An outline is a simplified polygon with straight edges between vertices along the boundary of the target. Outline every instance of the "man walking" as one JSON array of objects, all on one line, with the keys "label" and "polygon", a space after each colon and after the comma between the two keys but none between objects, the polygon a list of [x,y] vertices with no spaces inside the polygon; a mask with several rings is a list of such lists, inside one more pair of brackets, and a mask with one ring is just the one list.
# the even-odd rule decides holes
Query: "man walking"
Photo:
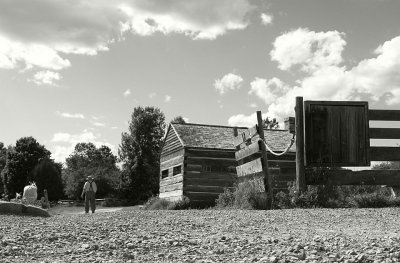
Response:
[{"label": "man walking", "polygon": [[85,213],[88,213],[89,211],[89,201],[90,203],[90,207],[93,214],[95,211],[96,206],[95,199],[95,194],[97,190],[97,188],[96,184],[93,180],[93,178],[92,176],[88,176],[83,188],[83,190],[81,195],[82,199],[84,194],[85,194]]}]

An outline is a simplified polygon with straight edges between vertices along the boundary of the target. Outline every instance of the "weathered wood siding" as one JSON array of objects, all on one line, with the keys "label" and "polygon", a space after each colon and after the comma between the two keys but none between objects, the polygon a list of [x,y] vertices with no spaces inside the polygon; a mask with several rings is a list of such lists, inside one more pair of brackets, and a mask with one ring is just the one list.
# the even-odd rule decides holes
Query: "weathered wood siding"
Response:
[{"label": "weathered wood siding", "polygon": [[304,105],[305,117],[305,158],[306,166],[369,166],[370,162],[369,155],[369,136],[368,113],[368,102],[328,102],[306,101]]},{"label": "weathered wood siding", "polygon": [[171,201],[175,201],[181,199],[183,195],[184,152],[184,148],[175,132],[171,126],[168,132],[161,152],[160,165],[160,182],[159,197],[164,198]]},{"label": "weathered wood siding", "polygon": [[221,193],[223,193],[225,188],[233,189],[237,177],[235,171],[236,162],[235,157],[235,151],[228,151],[204,149],[186,149],[185,154],[184,183],[183,194],[188,197],[193,204],[204,205],[214,205],[216,200]]}]

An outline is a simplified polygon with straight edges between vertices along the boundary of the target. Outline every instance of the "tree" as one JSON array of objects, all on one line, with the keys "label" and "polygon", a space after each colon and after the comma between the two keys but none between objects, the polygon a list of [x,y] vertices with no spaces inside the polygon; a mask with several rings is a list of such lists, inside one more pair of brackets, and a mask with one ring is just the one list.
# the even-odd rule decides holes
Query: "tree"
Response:
[{"label": "tree", "polygon": [[129,124],[129,131],[122,134],[121,144],[119,148],[119,157],[123,164],[122,179],[123,188],[125,197],[135,203],[146,200],[150,197],[158,194],[159,190],[160,154],[165,126],[165,116],[158,108],[150,107],[136,107],[133,112]]},{"label": "tree", "polygon": [[2,142],[0,142],[0,198],[4,192],[4,183],[2,179],[2,173],[4,166],[5,168],[6,160],[7,150]]},{"label": "tree", "polygon": [[179,116],[175,117],[175,118],[171,120],[171,123],[185,124],[186,122],[182,116]]},{"label": "tree", "polygon": [[62,176],[65,187],[64,191],[68,198],[74,199],[78,199],[81,193],[87,176],[93,176],[98,189],[96,196],[101,198],[113,195],[117,190],[119,183],[119,171],[116,165],[116,156],[112,153],[110,148],[104,145],[98,148],[92,143],[78,143],[75,147],[74,151],[66,160],[66,168],[63,169]]},{"label": "tree", "polygon": [[47,190],[49,201],[56,201],[60,199],[64,196],[63,189],[62,179],[61,178],[62,164],[58,163],[53,160],[49,158],[45,158],[38,163],[34,168],[32,172],[33,177],[38,189],[38,197],[43,196],[43,190]]},{"label": "tree", "polygon": [[16,141],[15,147],[10,147],[7,151],[6,163],[2,173],[4,185],[5,194],[9,196],[10,198],[14,196],[16,192],[22,192],[24,187],[30,182],[35,181],[37,179],[33,173],[34,168],[44,159],[49,159],[51,154],[44,146],[39,144],[33,137],[24,137]]},{"label": "tree", "polygon": [[264,123],[265,128],[270,129],[277,129],[281,126],[279,126],[279,122],[277,122],[276,118],[274,118],[271,120],[267,117],[264,122],[265,124]]}]

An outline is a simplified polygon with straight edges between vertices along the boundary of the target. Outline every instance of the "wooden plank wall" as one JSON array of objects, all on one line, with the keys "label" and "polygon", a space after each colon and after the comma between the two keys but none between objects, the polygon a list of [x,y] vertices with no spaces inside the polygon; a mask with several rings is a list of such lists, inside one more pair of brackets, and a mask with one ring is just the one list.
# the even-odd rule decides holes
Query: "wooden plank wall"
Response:
[{"label": "wooden plank wall", "polygon": [[[306,169],[306,180],[309,185],[331,184],[336,185],[381,185],[396,186],[400,185],[400,170],[363,170],[359,171],[343,170],[313,169]],[[400,161],[400,147],[395,146],[393,147],[371,147],[369,152],[371,161]],[[400,110],[368,110],[368,116],[370,121],[400,121]],[[369,128],[369,139],[400,139],[400,128]]]},{"label": "wooden plank wall", "polygon": [[[164,198],[168,200],[175,201],[181,199],[183,195],[183,190],[184,156],[184,148],[172,127],[171,127],[168,132],[161,154],[160,161],[160,182],[159,197]],[[181,173],[174,175],[174,167],[179,167],[177,166],[181,166]],[[163,171],[168,171],[164,173],[168,176],[163,178]]]},{"label": "wooden plank wall", "polygon": [[234,151],[228,151],[190,148],[185,150],[185,165],[183,194],[188,197],[193,204],[204,205],[214,205],[216,200],[221,193],[223,193],[225,188],[233,189],[236,179],[235,169],[236,163],[234,156]]}]

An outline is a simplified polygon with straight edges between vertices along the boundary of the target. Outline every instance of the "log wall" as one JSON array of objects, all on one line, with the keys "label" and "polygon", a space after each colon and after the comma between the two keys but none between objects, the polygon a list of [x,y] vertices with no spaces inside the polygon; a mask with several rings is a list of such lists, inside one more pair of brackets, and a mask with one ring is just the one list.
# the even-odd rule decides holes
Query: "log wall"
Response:
[{"label": "log wall", "polygon": [[171,201],[176,201],[181,199],[183,195],[184,152],[184,148],[176,134],[174,130],[170,128],[167,134],[163,147],[161,154],[160,161],[160,180],[159,197],[164,198]]},{"label": "log wall", "polygon": [[237,177],[235,172],[236,162],[234,155],[234,151],[213,150],[207,149],[186,149],[185,155],[184,189],[183,194],[188,197],[193,204],[197,205],[214,205],[217,198],[226,188],[233,189]]}]

